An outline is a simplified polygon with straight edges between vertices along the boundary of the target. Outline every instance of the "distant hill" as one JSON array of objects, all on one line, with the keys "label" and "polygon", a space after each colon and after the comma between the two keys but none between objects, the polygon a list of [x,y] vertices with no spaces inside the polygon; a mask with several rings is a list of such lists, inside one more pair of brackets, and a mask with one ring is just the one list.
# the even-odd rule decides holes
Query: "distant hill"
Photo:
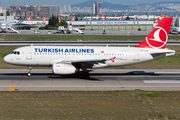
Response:
[{"label": "distant hill", "polygon": [[[162,2],[164,1],[160,2],[159,2],[151,4],[143,3],[144,4],[130,5],[132,6],[128,5],[114,4],[109,3],[107,2],[99,1],[97,2],[102,2],[103,4],[102,3],[102,8],[106,8],[110,7],[110,9],[112,9],[117,10],[115,9],[121,10],[128,9],[133,6],[138,6],[143,5],[143,6],[147,5],[151,5],[164,4],[172,3],[175,4],[180,4],[180,1],[168,1]],[[79,4],[70,5],[73,7],[81,7],[79,8],[88,7],[92,7],[93,3],[97,1],[98,0],[91,0],[83,2]]]},{"label": "distant hill", "polygon": [[[115,11],[115,9],[122,10],[120,9],[124,10],[122,9],[127,9],[131,6],[127,5],[115,4],[111,4],[111,3],[100,1],[104,4],[102,4],[102,8],[106,8],[110,7],[110,9],[114,9]],[[79,8],[88,7],[92,7],[94,2],[96,2],[96,0],[89,0],[91,1],[87,1],[79,4],[71,5],[73,7],[81,7]]]},{"label": "distant hill", "polygon": [[165,2],[161,1],[163,2],[152,3],[155,4],[166,4],[171,3],[176,4],[180,4],[180,1],[163,1]]}]

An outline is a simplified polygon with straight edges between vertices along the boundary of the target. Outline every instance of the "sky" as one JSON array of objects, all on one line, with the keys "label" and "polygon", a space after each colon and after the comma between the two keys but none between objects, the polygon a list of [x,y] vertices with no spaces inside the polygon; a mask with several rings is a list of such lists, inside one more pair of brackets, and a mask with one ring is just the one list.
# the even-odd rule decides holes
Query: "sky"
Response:
[{"label": "sky", "polygon": [[[71,5],[81,3],[85,1],[90,1],[88,0],[0,0],[1,1],[1,5],[6,8],[13,5],[31,5],[29,4],[38,5],[40,3],[42,5],[57,5],[61,6],[66,5]],[[164,1],[172,1],[170,0],[98,0],[96,1],[102,2],[102,1],[111,3],[116,4],[129,5],[133,5],[143,3],[154,3]],[[172,0],[175,1],[180,1],[180,0]]]}]

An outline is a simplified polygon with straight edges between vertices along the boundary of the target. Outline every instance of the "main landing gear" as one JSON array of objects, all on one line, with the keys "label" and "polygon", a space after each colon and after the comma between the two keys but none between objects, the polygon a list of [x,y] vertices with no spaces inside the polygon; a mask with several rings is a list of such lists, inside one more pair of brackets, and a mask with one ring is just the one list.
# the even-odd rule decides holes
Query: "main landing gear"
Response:
[{"label": "main landing gear", "polygon": [[29,69],[27,76],[30,77],[31,77],[31,73],[32,67],[29,67],[28,71]]}]

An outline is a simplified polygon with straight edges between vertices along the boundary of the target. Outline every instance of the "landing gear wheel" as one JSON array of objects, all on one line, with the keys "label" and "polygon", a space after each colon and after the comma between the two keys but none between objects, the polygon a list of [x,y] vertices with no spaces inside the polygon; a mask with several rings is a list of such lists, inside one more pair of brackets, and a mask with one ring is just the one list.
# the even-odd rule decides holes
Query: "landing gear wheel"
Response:
[{"label": "landing gear wheel", "polygon": [[31,73],[29,72],[27,76],[30,77],[31,77]]},{"label": "landing gear wheel", "polygon": [[28,71],[29,69],[27,76],[30,77],[31,77],[31,73],[32,67],[29,67]]},{"label": "landing gear wheel", "polygon": [[87,71],[83,71],[83,78],[89,79],[87,78],[89,78],[89,72]]}]

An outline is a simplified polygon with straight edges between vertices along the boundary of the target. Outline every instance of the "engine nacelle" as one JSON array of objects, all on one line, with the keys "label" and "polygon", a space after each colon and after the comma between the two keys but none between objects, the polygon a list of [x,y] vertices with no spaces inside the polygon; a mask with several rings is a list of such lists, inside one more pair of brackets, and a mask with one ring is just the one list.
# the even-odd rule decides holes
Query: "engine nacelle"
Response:
[{"label": "engine nacelle", "polygon": [[53,73],[56,74],[65,75],[69,74],[73,74],[76,73],[76,68],[71,64],[63,64],[59,63],[61,64],[53,64],[52,69],[53,69]]}]

